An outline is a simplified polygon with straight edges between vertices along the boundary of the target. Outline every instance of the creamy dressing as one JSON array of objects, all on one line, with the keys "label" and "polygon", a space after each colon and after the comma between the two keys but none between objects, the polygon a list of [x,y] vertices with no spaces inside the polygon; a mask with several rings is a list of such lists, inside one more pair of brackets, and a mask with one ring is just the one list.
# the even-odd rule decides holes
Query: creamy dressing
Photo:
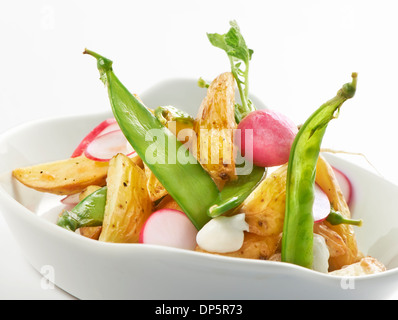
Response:
[{"label": "creamy dressing", "polygon": [[328,261],[330,256],[328,248],[326,244],[326,242],[323,236],[316,234],[314,234],[313,243],[313,270],[324,273],[328,273],[329,264]]},{"label": "creamy dressing", "polygon": [[198,245],[203,249],[210,252],[223,253],[232,252],[238,250],[242,247],[244,239],[244,231],[249,231],[249,226],[245,220],[245,214],[241,213],[230,217],[220,216],[212,219],[198,232],[196,240]]}]

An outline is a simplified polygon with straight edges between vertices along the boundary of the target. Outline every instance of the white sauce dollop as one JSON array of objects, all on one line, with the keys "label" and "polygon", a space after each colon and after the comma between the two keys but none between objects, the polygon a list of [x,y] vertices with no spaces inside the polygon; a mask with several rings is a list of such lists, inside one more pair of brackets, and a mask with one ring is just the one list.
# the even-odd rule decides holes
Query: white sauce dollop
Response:
[{"label": "white sauce dollop", "polygon": [[245,214],[241,213],[230,217],[222,216],[211,219],[198,233],[196,239],[198,245],[203,249],[210,252],[223,253],[232,252],[238,250],[242,247],[244,239],[244,231],[249,231],[249,226],[245,220]]},{"label": "white sauce dollop", "polygon": [[325,241],[324,237],[320,235],[314,233],[313,242],[313,270],[324,273],[328,273],[329,264],[328,261],[330,256],[328,248]]}]

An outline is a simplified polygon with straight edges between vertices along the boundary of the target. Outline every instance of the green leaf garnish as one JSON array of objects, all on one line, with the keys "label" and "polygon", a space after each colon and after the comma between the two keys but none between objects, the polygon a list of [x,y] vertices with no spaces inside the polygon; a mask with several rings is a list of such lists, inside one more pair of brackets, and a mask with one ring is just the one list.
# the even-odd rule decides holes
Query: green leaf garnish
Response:
[{"label": "green leaf garnish", "polygon": [[[248,79],[249,69],[249,62],[251,59],[253,54],[253,50],[248,48],[244,39],[240,31],[240,29],[236,21],[231,21],[230,24],[231,28],[227,33],[222,35],[217,33],[207,34],[208,38],[212,45],[225,51],[229,58],[231,66],[231,71],[237,83],[242,103],[241,105],[236,104],[235,113],[235,118],[238,123],[249,113],[255,110],[255,107],[248,97],[249,91],[249,83]],[[244,69],[242,69],[242,61],[244,65]]]}]

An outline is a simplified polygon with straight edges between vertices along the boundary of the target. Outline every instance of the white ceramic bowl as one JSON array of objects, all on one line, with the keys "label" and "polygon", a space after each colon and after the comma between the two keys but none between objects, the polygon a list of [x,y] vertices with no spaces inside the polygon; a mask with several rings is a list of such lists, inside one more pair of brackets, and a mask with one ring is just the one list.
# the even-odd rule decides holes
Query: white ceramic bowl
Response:
[{"label": "white ceramic bowl", "polygon": [[[61,208],[58,196],[40,193],[25,187],[11,178],[11,170],[17,167],[67,158],[81,139],[89,130],[111,114],[106,113],[62,118],[48,119],[20,126],[0,136],[0,209],[28,261],[39,271],[44,267],[51,267],[55,284],[80,299],[306,299],[375,299],[387,298],[398,289],[398,216],[396,212],[396,200],[398,196],[398,187],[361,168],[334,156],[327,155],[330,162],[349,176],[355,188],[355,197],[352,206],[353,216],[364,219],[363,227],[355,229],[360,250],[381,260],[390,270],[379,274],[348,279],[319,273],[293,265],[275,262],[232,258],[165,247],[139,244],[113,244],[94,241],[60,228],[54,223]],[[194,80],[176,79],[160,83],[140,96],[149,107],[169,104],[185,109],[194,115],[205,93],[203,89],[197,88]],[[257,107],[264,107],[261,102],[253,98]]]}]

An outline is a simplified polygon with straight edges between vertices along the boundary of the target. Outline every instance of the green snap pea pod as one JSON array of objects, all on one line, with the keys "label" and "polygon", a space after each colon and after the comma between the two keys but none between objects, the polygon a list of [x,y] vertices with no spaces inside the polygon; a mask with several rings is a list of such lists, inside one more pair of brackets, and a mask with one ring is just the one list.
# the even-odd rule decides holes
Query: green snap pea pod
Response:
[{"label": "green snap pea pod", "polygon": [[71,231],[75,231],[79,228],[84,227],[88,227],[101,226],[103,222],[107,191],[107,187],[105,186],[95,191],[89,195],[77,204],[73,209],[64,211],[63,213],[57,222],[57,225]]},{"label": "green snap pea pod", "polygon": [[288,165],[286,187],[286,206],[285,217],[282,240],[282,251],[281,253],[282,261],[299,265],[308,268],[312,268],[313,258],[313,227],[314,223],[312,214],[312,210],[314,198],[314,188],[316,165],[319,155],[321,143],[328,124],[338,113],[343,103],[354,96],[356,90],[357,74],[353,72],[352,77],[352,82],[344,85],[338,92],[336,96],[324,104],[310,116],[300,129],[292,145]]},{"label": "green snap pea pod", "polygon": [[128,91],[115,75],[112,68],[112,61],[92,51],[86,49],[84,53],[93,56],[96,60],[101,79],[106,85],[113,113],[122,131],[130,144],[168,192],[175,200],[190,219],[198,230],[211,219],[206,213],[209,207],[213,205],[218,196],[219,192],[217,187],[212,179],[194,157],[159,120],[133,95]]},{"label": "green snap pea pod", "polygon": [[329,223],[333,225],[346,224],[358,226],[362,226],[362,220],[350,219],[347,218],[343,216],[340,212],[336,211],[333,209],[331,209],[331,211],[327,218],[326,219]]},{"label": "green snap pea pod", "polygon": [[254,166],[252,172],[248,175],[239,175],[237,179],[229,181],[225,184],[216,201],[214,205],[210,207],[208,211],[208,215],[213,218],[219,216],[228,211],[235,208],[241,204],[250,194],[255,188],[263,179],[266,176],[267,168]]}]

